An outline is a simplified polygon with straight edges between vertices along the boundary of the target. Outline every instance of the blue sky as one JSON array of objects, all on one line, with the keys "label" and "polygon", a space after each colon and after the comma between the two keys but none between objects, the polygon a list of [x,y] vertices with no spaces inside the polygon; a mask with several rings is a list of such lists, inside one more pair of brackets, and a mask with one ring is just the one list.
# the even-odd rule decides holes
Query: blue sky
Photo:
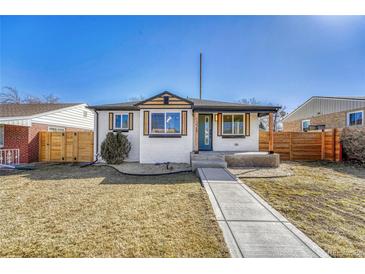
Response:
[{"label": "blue sky", "polygon": [[365,95],[365,17],[287,16],[93,16],[1,16],[0,23],[0,85],[16,87],[22,95],[42,95],[52,93],[66,102],[85,102],[89,104],[116,103],[137,96],[147,97],[164,90],[169,90],[182,96],[197,97],[199,93],[199,52],[203,51],[203,98],[232,101],[254,97],[259,100],[287,106],[290,111],[312,95],[340,96],[353,95]]}]

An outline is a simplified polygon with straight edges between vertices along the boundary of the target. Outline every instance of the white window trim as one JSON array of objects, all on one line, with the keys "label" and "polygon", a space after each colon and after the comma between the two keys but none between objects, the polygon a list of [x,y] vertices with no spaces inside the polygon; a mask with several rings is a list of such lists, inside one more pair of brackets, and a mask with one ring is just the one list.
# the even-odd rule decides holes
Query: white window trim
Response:
[{"label": "white window trim", "polygon": [[[64,127],[52,126],[48,126],[48,131],[51,132],[65,132],[65,128]],[[52,130],[49,129],[53,129],[52,128],[54,129],[58,129],[56,131]]]},{"label": "white window trim", "polygon": [[[149,134],[152,135],[162,135],[160,134],[167,135],[181,135],[181,126],[182,128],[181,121],[181,112],[179,111],[167,111],[163,112],[150,112],[149,123],[149,127],[150,131]],[[169,113],[175,113],[179,114],[180,122],[180,131],[176,133],[170,133],[166,132],[166,114]],[[152,114],[164,114],[164,133],[153,133],[152,130]]]},{"label": "white window trim", "polygon": [[0,125],[0,130],[2,128],[3,133],[2,136],[2,140],[0,140],[0,148],[3,148],[5,145],[5,129],[4,125]]},{"label": "white window trim", "polygon": [[[232,135],[236,136],[245,135],[245,113],[222,113],[222,120],[221,124],[222,130],[222,135],[226,135],[227,136]],[[243,133],[224,133],[224,116],[229,116],[227,115],[233,116],[236,115],[241,115],[243,118]],[[233,131],[234,127],[234,120],[232,116],[232,131]]]},{"label": "white window trim", "polygon": [[359,125],[350,125],[350,115],[356,113],[362,113],[362,124],[360,125],[364,125],[364,110],[357,110],[359,111],[355,111],[349,112],[347,114],[347,126],[361,126]]},{"label": "white window trim", "polygon": [[[119,130],[129,130],[129,113],[114,113],[114,122],[113,120],[114,125],[114,129]],[[120,116],[127,115],[127,127],[123,127],[123,122],[122,122],[123,120],[121,116],[121,127],[117,127],[116,124],[116,116],[118,115],[122,115]]]},{"label": "white window trim", "polygon": [[309,126],[310,124],[310,119],[304,119],[303,121],[302,119],[301,125],[301,129],[303,133],[304,131],[304,127],[303,126],[305,122],[309,122]]}]

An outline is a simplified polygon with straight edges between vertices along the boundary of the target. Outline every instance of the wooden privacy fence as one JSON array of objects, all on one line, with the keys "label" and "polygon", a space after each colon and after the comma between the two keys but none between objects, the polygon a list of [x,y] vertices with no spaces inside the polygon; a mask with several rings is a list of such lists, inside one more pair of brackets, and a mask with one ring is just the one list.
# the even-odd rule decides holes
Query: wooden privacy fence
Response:
[{"label": "wooden privacy fence", "polygon": [[[281,160],[321,160],[338,161],[342,160],[342,148],[340,142],[341,129],[333,129],[320,132],[274,132],[274,148],[274,152],[279,153]],[[259,136],[259,151],[269,151],[269,132],[260,131]]]},{"label": "wooden privacy fence", "polygon": [[94,147],[94,143],[93,132],[39,132],[39,161],[54,162],[89,162],[93,161]]}]

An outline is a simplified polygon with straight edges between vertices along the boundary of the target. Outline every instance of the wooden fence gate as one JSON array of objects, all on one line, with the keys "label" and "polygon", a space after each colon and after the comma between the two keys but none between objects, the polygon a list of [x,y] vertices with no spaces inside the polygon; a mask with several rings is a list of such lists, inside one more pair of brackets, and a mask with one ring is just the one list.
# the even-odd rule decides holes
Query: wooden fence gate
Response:
[{"label": "wooden fence gate", "polygon": [[[342,149],[340,143],[340,139],[341,129],[334,129],[330,130],[327,130],[323,132],[274,132],[274,152],[279,153],[281,160],[321,160],[338,161],[342,160]],[[264,131],[260,131],[259,136],[259,151],[269,151],[269,133]]]},{"label": "wooden fence gate", "polygon": [[94,149],[94,143],[93,132],[39,132],[39,161],[52,162],[89,162],[93,161]]}]

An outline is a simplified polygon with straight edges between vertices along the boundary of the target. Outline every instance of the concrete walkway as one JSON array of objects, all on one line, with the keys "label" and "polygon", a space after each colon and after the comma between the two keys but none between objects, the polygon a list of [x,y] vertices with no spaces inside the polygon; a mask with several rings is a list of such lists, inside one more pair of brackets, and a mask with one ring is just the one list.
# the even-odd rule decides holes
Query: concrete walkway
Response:
[{"label": "concrete walkway", "polygon": [[199,168],[198,173],[211,201],[217,220],[223,232],[225,240],[230,251],[232,257],[299,257],[304,258],[317,257],[329,257],[323,250],[262,199],[248,187],[237,179],[225,169],[221,168]]}]

